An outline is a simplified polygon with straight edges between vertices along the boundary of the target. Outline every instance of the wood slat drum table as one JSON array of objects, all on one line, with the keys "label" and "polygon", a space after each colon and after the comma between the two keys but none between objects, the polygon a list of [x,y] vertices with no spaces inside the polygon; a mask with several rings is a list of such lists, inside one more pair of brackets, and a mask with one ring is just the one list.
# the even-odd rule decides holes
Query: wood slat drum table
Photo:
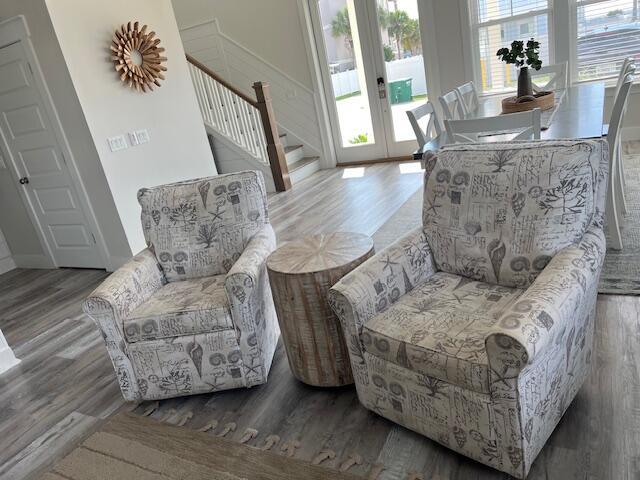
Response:
[{"label": "wood slat drum table", "polygon": [[374,254],[373,239],[363,234],[340,232],[306,237],[287,243],[271,254],[266,261],[277,315],[290,367],[294,376],[299,380],[312,386],[335,387],[353,383],[348,352],[339,322],[333,313],[327,301],[328,290],[345,275]]}]

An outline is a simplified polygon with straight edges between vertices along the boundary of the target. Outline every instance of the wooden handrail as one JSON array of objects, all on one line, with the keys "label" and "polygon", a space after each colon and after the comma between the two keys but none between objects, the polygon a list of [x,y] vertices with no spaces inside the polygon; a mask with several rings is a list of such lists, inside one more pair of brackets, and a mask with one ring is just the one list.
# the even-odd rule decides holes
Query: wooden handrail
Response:
[{"label": "wooden handrail", "polygon": [[[268,84],[263,82],[256,82],[252,85],[256,95],[256,100],[243,93],[203,64],[187,54],[185,59],[197,69],[231,92],[258,111],[264,133],[263,148],[265,148],[276,191],[285,191],[291,189],[291,183],[283,145],[280,140]],[[233,113],[230,117],[235,124],[236,133],[244,136],[249,129],[251,120],[247,120],[248,117],[243,116],[242,104],[238,107],[235,101],[224,102],[231,107]],[[207,99],[209,103],[205,108],[201,103],[200,108],[205,110],[202,115],[206,117],[209,113],[211,99]],[[206,81],[204,85],[200,82],[195,91],[207,90]],[[241,110],[233,110],[238,108]]]},{"label": "wooden handrail", "polygon": [[229,83],[221,77],[206,66],[191,56],[187,54],[186,57],[188,62],[204,72],[209,76],[241,98],[256,108],[258,108],[256,100],[250,97]]},{"label": "wooden handrail", "polygon": [[276,191],[285,191],[291,189],[291,182],[287,165],[284,148],[280,140],[274,113],[268,84],[263,82],[254,82],[253,87],[256,93],[257,102],[256,107],[260,113],[267,144],[266,148],[269,157],[270,165]]}]

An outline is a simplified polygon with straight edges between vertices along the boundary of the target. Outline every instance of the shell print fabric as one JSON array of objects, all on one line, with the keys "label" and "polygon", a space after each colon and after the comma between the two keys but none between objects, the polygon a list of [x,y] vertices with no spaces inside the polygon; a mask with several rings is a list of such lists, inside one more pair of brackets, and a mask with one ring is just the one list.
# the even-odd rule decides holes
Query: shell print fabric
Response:
[{"label": "shell print fabric", "polygon": [[489,283],[522,288],[530,285],[558,251],[579,241],[590,223],[595,210],[594,195],[602,148],[594,142],[550,141],[541,143],[531,142],[492,143],[444,147],[438,154],[432,171],[425,176],[425,203],[423,211],[423,223],[439,269]]},{"label": "shell print fabric", "polygon": [[225,274],[238,259],[250,239],[268,220],[266,205],[266,190],[261,176],[256,172],[248,171],[234,174],[193,180],[151,188],[143,188],[138,193],[138,200],[142,208],[141,219],[147,244],[155,253],[168,281],[174,281],[213,275]]},{"label": "shell print fabric", "polygon": [[[276,246],[275,233],[268,221],[264,184],[258,172],[243,172],[144,190],[140,195],[143,206],[143,220],[161,228],[150,227],[144,231],[152,246],[162,244],[165,249],[147,248],[107,278],[84,302],[83,309],[96,323],[101,331],[124,398],[131,401],[151,400],[258,385],[266,382],[279,336],[279,330],[266,269],[266,259]],[[190,225],[212,225],[222,235],[211,241],[209,257],[202,254],[201,249],[206,248]],[[212,220],[209,210],[215,197],[217,204],[231,209],[231,214],[219,210],[220,217]],[[198,202],[208,210],[185,208],[194,201]],[[174,233],[176,225],[187,230]]]},{"label": "shell print fabric", "polygon": [[[605,141],[565,141],[472,145],[451,148],[425,158],[424,224],[344,276],[329,292],[330,303],[339,318],[345,334],[359,400],[367,408],[475,460],[519,478],[525,478],[533,462],[588,375],[591,357],[598,281],[606,249],[603,228],[604,209],[609,160]],[[579,207],[569,214],[575,222],[568,226],[560,209],[551,209],[545,221],[545,209],[524,192],[536,171],[502,178],[504,172],[525,172],[533,162],[548,172],[556,172],[543,189],[556,191],[564,180],[575,186],[579,182],[561,172],[578,172],[583,189]],[[531,223],[527,231],[529,250],[522,250],[521,235],[507,230],[521,225],[513,219],[529,214]],[[462,188],[480,184],[493,185],[493,200]],[[518,188],[509,191],[501,181],[494,184],[486,178],[504,179]],[[503,235],[481,237],[490,228],[501,231]],[[438,231],[451,234],[444,249]],[[488,167],[500,171],[498,177],[486,177]],[[505,219],[498,229],[496,218]],[[479,215],[467,215],[476,207]],[[478,164],[468,163],[472,156]]]}]

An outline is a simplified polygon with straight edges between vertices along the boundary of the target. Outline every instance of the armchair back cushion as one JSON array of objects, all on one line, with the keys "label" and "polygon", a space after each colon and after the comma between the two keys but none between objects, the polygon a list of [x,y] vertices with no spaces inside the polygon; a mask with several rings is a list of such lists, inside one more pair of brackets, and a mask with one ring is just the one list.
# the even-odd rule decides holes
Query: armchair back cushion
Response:
[{"label": "armchair back cushion", "polygon": [[155,254],[168,282],[227,273],[241,254],[253,236],[268,220],[266,191],[263,179],[259,172],[247,171],[174,183],[151,188],[141,188],[138,193],[138,200],[142,208],[141,219],[146,242]]},{"label": "armchair back cushion", "polygon": [[423,214],[423,226],[437,266],[440,270],[480,281],[512,287],[527,288],[558,251],[580,241],[596,210],[596,192],[601,187],[600,162],[607,149],[602,141],[562,140],[452,145],[425,159],[425,183]]}]

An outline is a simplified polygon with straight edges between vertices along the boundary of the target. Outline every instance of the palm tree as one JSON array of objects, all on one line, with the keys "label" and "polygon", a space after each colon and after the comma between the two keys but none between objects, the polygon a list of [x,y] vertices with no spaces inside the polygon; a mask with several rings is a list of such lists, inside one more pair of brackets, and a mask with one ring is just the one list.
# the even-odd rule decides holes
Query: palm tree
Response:
[{"label": "palm tree", "polygon": [[388,33],[395,38],[398,59],[402,59],[402,48],[401,46],[403,37],[408,33],[408,26],[410,18],[404,10],[389,12],[388,17]]},{"label": "palm tree", "polygon": [[419,24],[418,20],[410,18],[407,25],[407,30],[403,39],[403,47],[407,50],[411,51],[412,55],[416,55],[420,53],[422,48],[421,44],[421,40]]},{"label": "palm tree", "polygon": [[353,51],[353,40],[348,10],[346,6],[344,8],[336,12],[335,16],[331,23],[332,33],[333,38],[344,37],[345,45],[351,54]]}]

